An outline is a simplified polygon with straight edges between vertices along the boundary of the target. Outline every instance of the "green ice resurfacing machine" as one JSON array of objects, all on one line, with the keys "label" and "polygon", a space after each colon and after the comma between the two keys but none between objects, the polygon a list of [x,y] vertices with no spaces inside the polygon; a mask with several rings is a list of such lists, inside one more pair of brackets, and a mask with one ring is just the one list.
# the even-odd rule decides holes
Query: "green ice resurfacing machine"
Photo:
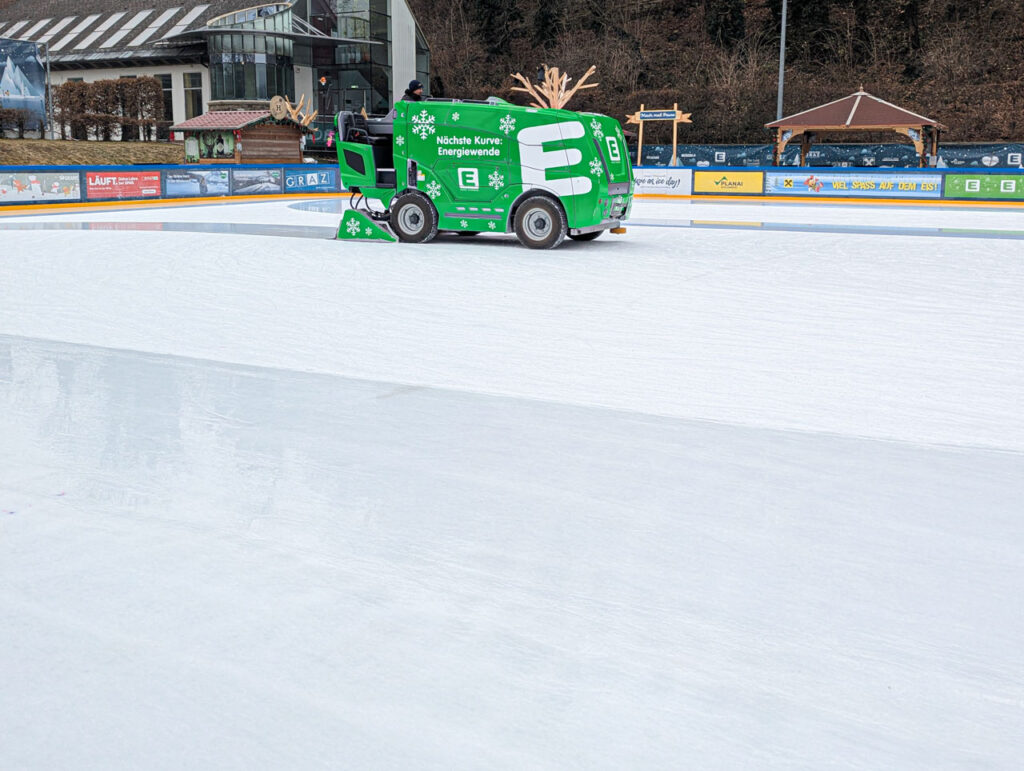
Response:
[{"label": "green ice resurfacing machine", "polygon": [[441,230],[469,236],[484,232],[515,233],[521,243],[531,248],[554,248],[566,237],[580,241],[593,240],[606,230],[621,233],[631,207],[633,188],[632,166],[620,124],[605,115],[517,106],[493,97],[485,101],[430,100],[421,102],[400,102],[388,117],[371,117],[346,111],[336,115],[337,148],[342,184],[354,195],[338,229],[338,238],[426,243]]}]

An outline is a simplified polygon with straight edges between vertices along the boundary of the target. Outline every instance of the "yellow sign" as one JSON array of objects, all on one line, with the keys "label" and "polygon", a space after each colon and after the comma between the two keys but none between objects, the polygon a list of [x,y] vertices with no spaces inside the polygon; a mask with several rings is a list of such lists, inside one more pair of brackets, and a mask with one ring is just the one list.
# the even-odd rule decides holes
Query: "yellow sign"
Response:
[{"label": "yellow sign", "polygon": [[707,193],[718,194],[762,194],[764,187],[764,172],[700,171],[695,171],[693,189],[694,193],[701,194]]}]

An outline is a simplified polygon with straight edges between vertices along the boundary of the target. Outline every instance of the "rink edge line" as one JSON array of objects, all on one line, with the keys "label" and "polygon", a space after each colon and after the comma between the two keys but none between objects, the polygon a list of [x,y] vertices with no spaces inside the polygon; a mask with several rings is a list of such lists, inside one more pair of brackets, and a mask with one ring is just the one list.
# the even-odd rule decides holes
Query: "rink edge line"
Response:
[{"label": "rink edge line", "polygon": [[[203,197],[73,202],[53,204],[0,205],[0,217],[7,215],[21,215],[27,212],[56,213],[80,210],[105,210],[131,208],[136,206],[151,207],[179,207],[183,206],[298,199],[325,198],[344,198],[348,192],[335,193],[304,193]],[[786,196],[673,195],[669,194],[638,194],[632,196],[638,199],[740,203],[776,202],[795,204],[812,204],[890,206],[922,206],[984,208],[1024,208],[1024,201],[968,201],[943,199],[937,200],[928,199],[900,200],[869,198],[809,198]]]},{"label": "rink edge line", "polygon": [[788,196],[773,196],[755,195],[733,196],[716,194],[706,195],[695,194],[691,195],[651,194],[634,193],[633,198],[663,200],[727,202],[731,203],[742,202],[750,203],[769,202],[779,202],[799,204],[806,203],[818,204],[851,205],[928,206],[955,207],[962,206],[970,208],[983,207],[1008,208],[1017,208],[1024,207],[1024,201],[986,201],[939,199],[917,199],[897,200],[881,198],[819,198]]},{"label": "rink edge line", "polygon": [[0,206],[0,217],[12,213],[21,214],[33,212],[55,213],[78,210],[99,210],[120,209],[136,206],[146,206],[165,207],[170,206],[207,205],[214,203],[254,202],[258,201],[321,198],[343,198],[349,194],[348,193],[303,193],[202,197],[99,201],[74,202],[58,204],[32,204]]}]

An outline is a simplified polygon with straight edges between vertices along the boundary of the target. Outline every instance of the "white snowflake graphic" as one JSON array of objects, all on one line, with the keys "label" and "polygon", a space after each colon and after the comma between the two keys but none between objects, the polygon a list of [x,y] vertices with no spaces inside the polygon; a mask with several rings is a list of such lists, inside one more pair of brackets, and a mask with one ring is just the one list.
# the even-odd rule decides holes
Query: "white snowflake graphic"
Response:
[{"label": "white snowflake graphic", "polygon": [[405,137],[403,135],[399,135],[395,140],[396,144],[400,146],[404,145],[405,141]]},{"label": "white snowflake graphic", "polygon": [[492,222],[488,222],[488,228],[491,230],[495,230],[496,226],[495,222],[491,221]]},{"label": "white snowflake graphic", "polygon": [[468,228],[468,224],[467,220],[463,219],[460,222],[460,226],[464,229]]},{"label": "white snowflake graphic", "polygon": [[590,172],[594,175],[599,177],[602,173],[602,166],[600,160],[596,159],[592,159],[589,164]]},{"label": "white snowflake graphic", "polygon": [[441,194],[442,190],[440,185],[436,181],[432,181],[427,184],[426,189],[427,194],[431,199],[435,199]]},{"label": "white snowflake graphic", "polygon": [[355,219],[350,219],[346,226],[347,233],[351,236],[355,236],[360,229],[360,223]]},{"label": "white snowflake graphic", "polygon": [[458,112],[454,112],[451,117],[453,121],[454,122],[458,122],[460,119],[460,113]]},{"label": "white snowflake graphic", "polygon": [[364,229],[364,234],[369,237],[372,233],[372,230],[369,226]]},{"label": "white snowflake graphic", "polygon": [[496,168],[488,177],[489,185],[496,190],[501,189],[504,185],[504,176]]},{"label": "white snowflake graphic", "polygon": [[412,119],[413,125],[413,133],[418,135],[422,139],[426,139],[428,135],[435,133],[435,116],[428,114],[427,110],[422,110],[419,114],[413,115]]},{"label": "white snowflake graphic", "polygon": [[508,114],[500,120],[500,130],[508,135],[515,130],[516,120],[509,114]]},{"label": "white snowflake graphic", "polygon": [[603,140],[604,136],[604,133],[600,123],[594,118],[590,123],[590,127],[595,137],[599,140]]}]

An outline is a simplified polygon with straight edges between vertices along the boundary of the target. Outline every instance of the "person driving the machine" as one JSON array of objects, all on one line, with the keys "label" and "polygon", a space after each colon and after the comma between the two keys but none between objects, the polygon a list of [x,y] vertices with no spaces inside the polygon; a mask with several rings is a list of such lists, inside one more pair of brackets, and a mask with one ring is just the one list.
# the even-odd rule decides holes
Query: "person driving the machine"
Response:
[{"label": "person driving the machine", "polygon": [[402,101],[413,102],[423,101],[423,84],[419,81],[414,79],[410,82],[408,87],[403,94]]}]

